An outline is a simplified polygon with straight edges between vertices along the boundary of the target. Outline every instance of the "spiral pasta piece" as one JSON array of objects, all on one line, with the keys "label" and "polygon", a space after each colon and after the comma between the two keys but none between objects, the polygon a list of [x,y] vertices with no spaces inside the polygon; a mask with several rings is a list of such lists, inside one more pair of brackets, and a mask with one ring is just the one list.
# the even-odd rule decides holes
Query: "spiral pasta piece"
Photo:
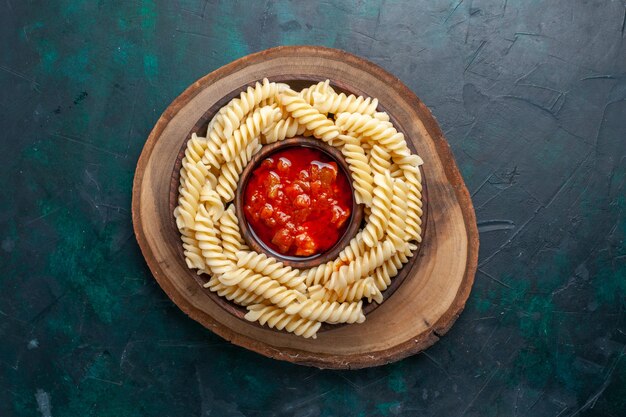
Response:
[{"label": "spiral pasta piece", "polygon": [[[289,88],[290,87],[286,84],[281,83],[277,83],[278,88],[276,94],[272,95],[271,95],[267,98],[261,101],[258,105],[258,107],[271,106],[276,106],[280,108],[281,106],[279,99],[281,92]],[[281,109],[281,113],[283,111],[282,107]]]},{"label": "spiral pasta piece", "polygon": [[305,277],[301,275],[300,271],[289,266],[285,266],[274,258],[267,257],[265,254],[251,251],[241,251],[236,254],[238,268],[246,268],[275,280],[280,284],[303,293],[306,292]]},{"label": "spiral pasta piece", "polygon": [[246,306],[253,304],[257,304],[263,301],[263,297],[235,286],[226,286],[221,283],[217,277],[213,276],[208,282],[204,284],[204,287],[209,289],[213,292],[215,292],[220,296],[234,302],[239,305]]},{"label": "spiral pasta piece", "polygon": [[361,140],[361,145],[368,160],[368,163],[371,163],[371,157],[372,143],[366,140]]},{"label": "spiral pasta piece", "polygon": [[266,77],[261,83],[256,82],[254,87],[250,86],[236,98],[232,100],[225,106],[220,109],[209,125],[209,129],[214,130],[223,141],[228,139],[240,126],[245,116],[262,102],[276,96],[280,92],[289,88],[286,84],[270,82]]},{"label": "spiral pasta piece", "polygon": [[338,297],[336,301],[342,302],[349,301],[354,301],[365,298],[370,302],[374,301],[380,304],[383,300],[383,296],[379,289],[376,286],[372,277],[366,277],[368,278],[359,279],[342,291],[338,293]]},{"label": "spiral pasta piece", "polygon": [[392,159],[395,164],[405,173],[413,173],[415,176],[415,180],[417,188],[421,193],[422,187],[421,180],[422,182],[421,174],[419,170],[419,166],[423,165],[423,160],[417,155],[412,154],[408,155],[394,155]]},{"label": "spiral pasta piece", "polygon": [[305,280],[306,287],[319,284],[325,284],[330,278],[334,270],[334,261],[330,261],[311,268],[303,272]]},{"label": "spiral pasta piece", "polygon": [[245,120],[238,129],[233,132],[232,136],[221,145],[221,151],[225,162],[229,162],[235,159],[248,144],[258,137],[263,130],[281,118],[281,111],[277,108],[268,106],[256,110],[249,116]]},{"label": "spiral pasta piece", "polygon": [[382,121],[389,122],[390,120],[390,119],[389,115],[385,112],[384,111],[382,112],[375,112],[373,115],[373,117],[377,119]]},{"label": "spiral pasta piece", "polygon": [[275,328],[279,330],[285,330],[299,336],[316,339],[316,334],[322,324],[316,321],[310,320],[294,315],[289,314],[279,307],[261,304],[248,306],[248,313],[244,316],[247,321],[257,321],[262,325],[266,325],[271,328]]},{"label": "spiral pasta piece", "polygon": [[195,237],[198,242],[198,246],[202,252],[206,264],[209,270],[212,274],[219,275],[234,269],[234,263],[225,256],[217,230],[204,204],[200,204],[198,212],[196,216]]},{"label": "spiral pasta piece", "polygon": [[393,195],[393,182],[388,172],[386,175],[378,174],[374,174],[374,181],[375,187],[373,193],[374,194],[370,213],[368,217],[367,224],[363,230],[363,241],[369,247],[375,246],[383,237],[387,228],[389,221]]},{"label": "spiral pasta piece", "polygon": [[[393,255],[397,249],[389,240],[385,240],[367,251],[360,257],[351,262],[350,264],[341,266],[338,271],[334,271],[331,275],[330,279],[325,286],[336,291],[340,291],[357,280],[370,274],[373,270],[381,265]],[[405,243],[401,249],[404,250]]]},{"label": "spiral pasta piece", "polygon": [[330,142],[339,135],[339,131],[337,127],[334,123],[305,101],[305,100],[292,90],[287,90],[279,96],[282,104],[290,115],[309,130],[311,130],[315,136],[326,142]]},{"label": "spiral pasta piece", "polygon": [[263,132],[264,141],[265,145],[303,134],[306,128],[304,125],[299,124],[295,118],[289,116],[278,121],[273,125],[268,126]]},{"label": "spiral pasta piece", "polygon": [[339,292],[325,288],[321,285],[311,286],[308,291],[311,299],[331,302],[335,301],[340,302],[352,302],[367,298],[370,302],[373,300],[381,304],[383,298],[382,294],[377,287],[372,277],[368,277],[356,281],[348,286],[343,290]]},{"label": "spiral pasta piece", "polygon": [[217,181],[216,191],[224,202],[228,203],[234,199],[236,190],[240,175],[254,154],[260,151],[262,147],[259,143],[259,141],[256,137],[253,141],[248,144],[244,151],[239,154],[236,158],[223,165],[220,175]]},{"label": "spiral pasta piece", "polygon": [[217,222],[222,215],[224,211],[224,204],[219,194],[215,190],[210,187],[208,181],[201,191],[200,198],[200,202],[204,204],[213,222]]},{"label": "spiral pasta piece", "polygon": [[374,144],[371,149],[369,163],[371,166],[373,175],[380,174],[378,175],[383,175],[390,170],[391,164],[391,156],[384,148],[377,144]]},{"label": "spiral pasta piece", "polygon": [[334,94],[334,90],[330,85],[330,81],[327,79],[311,86],[300,91],[299,95],[303,98],[306,103],[313,105],[314,103],[314,98],[313,96],[315,93],[324,95],[329,94]]},{"label": "spiral pasta piece", "polygon": [[389,220],[387,228],[387,235],[389,240],[397,247],[401,246],[403,242],[410,240],[411,236],[406,230],[406,220],[408,208],[407,201],[408,192],[408,187],[405,182],[400,179],[395,179],[393,182],[393,193],[389,215]]},{"label": "spiral pasta piece", "polygon": [[337,115],[336,122],[337,127],[344,131],[352,131],[372,139],[383,147],[393,155],[404,156],[411,154],[405,142],[404,135],[396,130],[391,123],[379,120],[368,115],[353,113],[341,113]]},{"label": "spiral pasta piece", "polygon": [[207,143],[206,138],[200,138],[194,132],[187,144],[184,157],[182,161],[181,178],[181,185],[179,188],[179,194],[178,205],[174,211],[174,215],[179,229],[186,227],[191,229],[194,226],[200,192],[206,180],[209,171],[201,161]]},{"label": "spiral pasta piece", "polygon": [[219,230],[222,241],[223,252],[226,258],[236,263],[238,259],[237,253],[247,247],[244,242],[241,236],[237,218],[234,207],[232,204],[223,213],[219,220]]},{"label": "spiral pasta piece", "polygon": [[192,269],[196,269],[199,271],[203,271],[206,267],[203,255],[199,247],[198,241],[195,238],[195,231],[187,228],[180,229],[181,237],[185,259],[188,268]]},{"label": "spiral pasta piece", "polygon": [[361,323],[366,320],[362,310],[362,301],[341,303],[308,299],[300,303],[295,303],[291,304],[285,308],[286,313],[291,314],[296,314],[303,318],[313,320],[335,324],[338,323]]},{"label": "spiral pasta piece", "polygon": [[[202,155],[206,146],[206,139],[199,137],[194,133],[188,142],[182,164],[181,172],[179,205],[174,209],[174,214],[177,225],[180,231],[186,265],[190,268],[194,268],[200,271],[204,270],[206,265],[197,241],[195,238],[195,233],[192,228],[195,224],[195,214],[197,210],[197,205],[193,200],[197,188],[202,181],[207,181],[200,178],[203,172],[202,167],[196,169],[195,165],[201,162]],[[210,174],[207,170],[207,177],[210,181]],[[191,192],[186,189],[189,187],[194,188]],[[192,174],[190,175],[186,166],[190,169]]]},{"label": "spiral pasta piece", "polygon": [[408,262],[409,258],[413,256],[411,247],[407,245],[403,251],[399,251],[392,256],[389,260],[385,261],[382,265],[375,269],[371,276],[372,277],[377,288],[381,291],[386,290],[391,283],[391,279],[397,275],[403,264]]},{"label": "spiral pasta piece", "polygon": [[224,141],[224,139],[214,130],[210,129],[207,133],[207,139],[206,148],[202,157],[202,161],[205,165],[210,167],[215,170],[219,169],[224,160],[221,150],[221,147]]},{"label": "spiral pasta piece", "polygon": [[[188,181],[189,175],[186,168],[189,164],[194,165],[202,160],[205,150],[208,145],[208,141],[207,138],[199,137],[193,132],[191,137],[188,141],[185,150],[183,160],[181,161],[180,184],[182,186]],[[210,181],[211,179],[209,175],[206,179]]]},{"label": "spiral pasta piece", "polygon": [[361,230],[355,237],[351,239],[347,246],[338,254],[336,265],[344,264],[346,265],[362,255],[368,247],[365,244],[363,240],[363,234]]},{"label": "spiral pasta piece", "polygon": [[207,131],[207,146],[202,160],[206,165],[211,166],[215,169],[219,169],[224,160],[221,148],[224,142],[230,139],[235,130],[239,128],[243,120],[249,113],[253,109],[262,102],[268,102],[275,98],[282,91],[289,87],[285,84],[275,83],[271,83],[265,78],[262,84],[257,82],[254,87],[250,87],[222,108],[210,122]]},{"label": "spiral pasta piece", "polygon": [[[206,180],[201,191],[201,201],[204,193],[205,194],[210,190],[216,189],[215,188],[217,184],[217,178],[213,172],[211,171],[210,167],[206,167],[208,168],[207,173]],[[181,170],[181,174],[182,172],[184,170]]]},{"label": "spiral pasta piece", "polygon": [[358,204],[363,204],[370,205],[372,201],[373,181],[371,168],[366,157],[363,149],[360,145],[360,140],[352,136],[346,135],[340,135],[336,138],[343,143],[341,151],[346,161],[349,165],[355,191],[355,198]]},{"label": "spiral pasta piece", "polygon": [[392,178],[397,179],[397,178],[401,179],[404,175],[404,174],[400,166],[394,163],[391,163],[389,170],[389,172]]},{"label": "spiral pasta piece", "polygon": [[189,163],[186,165],[187,177],[184,186],[180,187],[179,192],[178,206],[174,211],[174,215],[179,229],[185,227],[190,228],[194,228],[195,218],[198,208],[200,193],[203,186],[201,177],[205,175],[207,171],[206,167],[201,161],[194,164]]},{"label": "spiral pasta piece", "polygon": [[418,242],[422,241],[421,232],[422,234],[421,226],[422,222],[421,217],[423,213],[421,197],[421,185],[419,169],[418,167],[406,164],[403,164],[399,166],[403,170],[408,189],[407,198],[407,215],[406,220],[407,232],[410,236],[410,240],[414,240]]},{"label": "spiral pasta piece", "polygon": [[219,276],[219,279],[222,284],[229,286],[237,286],[247,291],[252,292],[262,297],[277,306],[284,307],[294,302],[306,300],[306,297],[300,292],[281,285],[275,280],[269,277],[254,272],[249,269],[243,268],[235,268]]},{"label": "spiral pasta piece", "polygon": [[378,104],[378,100],[367,97],[357,96],[351,94],[347,96],[343,93],[337,94],[321,94],[313,91],[313,106],[321,113],[327,114],[330,113],[335,114],[344,112],[365,114],[370,115],[375,115]]}]

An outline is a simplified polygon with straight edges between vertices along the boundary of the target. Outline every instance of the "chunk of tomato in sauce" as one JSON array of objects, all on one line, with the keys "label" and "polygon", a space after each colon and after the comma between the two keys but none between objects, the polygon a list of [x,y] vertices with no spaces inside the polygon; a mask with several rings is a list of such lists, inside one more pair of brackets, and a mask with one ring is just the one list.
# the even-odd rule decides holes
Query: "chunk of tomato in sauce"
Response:
[{"label": "chunk of tomato in sauce", "polygon": [[295,242],[296,248],[295,256],[310,256],[316,253],[317,247],[315,242],[311,236],[308,233],[304,232],[295,236]]},{"label": "chunk of tomato in sauce", "polygon": [[344,210],[340,205],[333,205],[331,209],[332,211],[331,223],[338,227],[340,227],[348,220],[349,216],[349,211]]},{"label": "chunk of tomato in sauce", "polygon": [[293,205],[298,208],[306,208],[310,206],[311,205],[311,201],[310,197],[306,194],[299,194],[295,199]]},{"label": "chunk of tomato in sauce", "polygon": [[292,165],[290,160],[289,159],[284,157],[280,157],[276,165],[278,172],[283,173],[287,173]]},{"label": "chunk of tomato in sauce", "polygon": [[271,243],[275,244],[278,248],[281,253],[287,253],[291,247],[292,243],[293,243],[294,237],[291,231],[286,228],[282,228],[277,231],[272,238]]},{"label": "chunk of tomato in sauce", "polygon": [[324,164],[320,169],[319,175],[319,179],[323,187],[327,188],[331,187],[335,180],[337,176],[337,165],[333,162],[328,164]]}]

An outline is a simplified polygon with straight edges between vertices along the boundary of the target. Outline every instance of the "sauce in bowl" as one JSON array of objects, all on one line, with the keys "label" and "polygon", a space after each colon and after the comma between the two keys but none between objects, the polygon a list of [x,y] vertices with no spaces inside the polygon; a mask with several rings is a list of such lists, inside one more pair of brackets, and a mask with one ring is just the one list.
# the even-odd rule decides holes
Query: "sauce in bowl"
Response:
[{"label": "sauce in bowl", "polygon": [[276,152],[267,157],[253,170],[244,192],[244,211],[247,222],[260,241],[273,251],[283,255],[301,257],[310,257],[323,253],[332,248],[343,235],[347,229],[353,205],[352,194],[348,177],[332,158],[322,151],[307,147],[297,147],[293,146]]}]

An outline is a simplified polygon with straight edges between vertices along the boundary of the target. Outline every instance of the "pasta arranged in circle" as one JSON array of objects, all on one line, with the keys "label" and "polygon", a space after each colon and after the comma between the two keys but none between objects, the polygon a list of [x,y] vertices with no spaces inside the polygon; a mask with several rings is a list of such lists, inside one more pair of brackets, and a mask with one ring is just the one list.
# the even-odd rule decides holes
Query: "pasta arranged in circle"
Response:
[{"label": "pasta arranged in circle", "polygon": [[[422,239],[422,213],[421,158],[411,152],[402,133],[396,129],[387,113],[379,109],[378,99],[335,92],[328,79],[297,92],[284,83],[275,83],[265,79],[249,87],[219,110],[209,124],[205,138],[193,133],[187,143],[180,173],[178,204],[173,213],[180,233],[187,267],[210,277],[204,287],[247,309],[246,320],[307,338],[314,338],[323,323],[363,323],[363,302],[381,303],[385,291],[404,264],[408,262]],[[295,269],[268,255],[251,250],[243,240],[233,202],[240,175],[253,156],[265,145],[300,135],[312,136],[338,148],[349,166],[355,201],[364,206],[365,224],[334,260],[308,269]]]}]

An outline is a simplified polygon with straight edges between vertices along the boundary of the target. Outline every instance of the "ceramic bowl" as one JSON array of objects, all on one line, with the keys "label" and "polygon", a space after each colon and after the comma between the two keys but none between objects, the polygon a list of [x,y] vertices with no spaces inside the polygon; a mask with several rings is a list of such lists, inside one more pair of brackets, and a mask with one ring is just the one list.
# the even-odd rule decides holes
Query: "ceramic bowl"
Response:
[{"label": "ceramic bowl", "polygon": [[[235,197],[235,208],[242,235],[248,246],[255,251],[277,259],[285,265],[300,269],[305,269],[326,263],[336,258],[339,253],[357,233],[362,224],[363,214],[363,205],[357,204],[354,194],[354,190],[350,174],[349,166],[338,149],[314,138],[302,137],[295,137],[264,146],[249,162],[243,171],[240,177]],[[350,218],[346,229],[334,246],[322,253],[306,257],[300,257],[283,255],[267,246],[257,235],[246,219],[243,208],[244,192],[253,173],[262,161],[279,151],[296,147],[303,147],[316,149],[326,154],[331,159],[336,162],[343,174],[348,180],[352,194],[352,203]]]}]

